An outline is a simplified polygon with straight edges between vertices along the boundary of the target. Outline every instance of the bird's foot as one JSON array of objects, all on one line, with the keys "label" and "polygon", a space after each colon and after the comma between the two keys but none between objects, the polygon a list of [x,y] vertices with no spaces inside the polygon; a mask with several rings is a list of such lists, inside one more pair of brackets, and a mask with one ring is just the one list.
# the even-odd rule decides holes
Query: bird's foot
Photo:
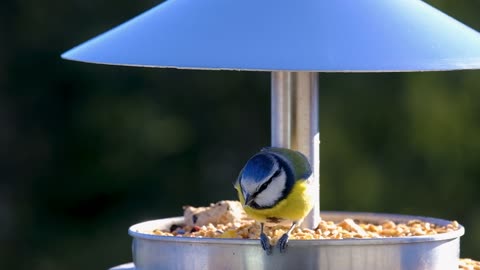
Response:
[{"label": "bird's foot", "polygon": [[289,238],[289,234],[288,233],[284,233],[281,238],[278,240],[277,245],[280,251],[280,253],[284,253],[286,250]]},{"label": "bird's foot", "polygon": [[270,241],[266,234],[262,232],[260,235],[260,239],[261,245],[263,249],[266,253],[268,255],[270,255],[272,252],[272,247],[270,243]]}]

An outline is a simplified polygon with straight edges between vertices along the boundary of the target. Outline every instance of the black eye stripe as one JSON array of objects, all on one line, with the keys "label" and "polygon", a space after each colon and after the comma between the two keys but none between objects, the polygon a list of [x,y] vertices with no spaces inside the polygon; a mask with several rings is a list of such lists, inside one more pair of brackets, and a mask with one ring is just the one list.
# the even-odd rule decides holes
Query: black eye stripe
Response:
[{"label": "black eye stripe", "polygon": [[280,169],[278,169],[267,181],[260,186],[260,188],[251,196],[255,197],[260,193],[265,190],[268,186],[273,180],[275,178],[281,174],[282,170]]},{"label": "black eye stripe", "polygon": [[266,181],[266,182],[261,185],[257,192],[258,193],[259,193],[266,189],[271,182],[272,182],[273,178],[270,178],[270,179]]},{"label": "black eye stripe", "polygon": [[280,175],[282,171],[283,170],[279,168],[272,176],[270,179],[272,179]]}]

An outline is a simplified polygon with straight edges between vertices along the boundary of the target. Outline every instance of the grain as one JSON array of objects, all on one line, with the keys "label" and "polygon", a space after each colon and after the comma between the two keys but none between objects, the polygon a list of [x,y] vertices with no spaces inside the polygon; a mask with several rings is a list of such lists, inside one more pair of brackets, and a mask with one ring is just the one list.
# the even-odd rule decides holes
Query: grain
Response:
[{"label": "grain", "polygon": [[[152,234],[166,236],[191,237],[226,238],[251,239],[258,239],[260,232],[260,226],[258,222],[248,218],[244,212],[240,202],[236,201],[221,201],[208,207],[200,207],[184,206],[184,213],[185,224],[181,226],[173,226],[168,230],[155,229]],[[408,237],[432,235],[454,231],[459,229],[460,225],[455,220],[445,226],[442,226],[419,220],[410,220],[406,222],[395,222],[391,220],[385,220],[376,224],[369,222],[359,221],[347,218],[339,222],[335,222],[326,220],[322,220],[314,230],[297,227],[291,232],[290,239],[304,240],[329,239],[372,238],[399,237]],[[275,243],[284,233],[288,231],[289,224],[278,224],[266,225],[265,230],[266,235]]]},{"label": "grain", "polygon": [[462,258],[464,259],[460,259],[459,268],[459,269],[464,270],[480,270],[480,263],[479,261],[475,261],[471,259],[467,258]]}]

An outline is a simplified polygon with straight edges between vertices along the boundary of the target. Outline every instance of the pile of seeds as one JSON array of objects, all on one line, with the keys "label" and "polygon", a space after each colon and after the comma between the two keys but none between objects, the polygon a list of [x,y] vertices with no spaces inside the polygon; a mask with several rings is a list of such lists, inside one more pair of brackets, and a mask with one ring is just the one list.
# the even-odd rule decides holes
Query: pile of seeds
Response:
[{"label": "pile of seeds", "polygon": [[480,263],[479,261],[475,261],[471,259],[466,258],[464,259],[460,259],[459,268],[461,270],[480,270]]},{"label": "pile of seeds", "polygon": [[[152,234],[167,236],[194,237],[223,238],[258,239],[260,232],[260,225],[246,216],[239,201],[221,201],[208,207],[199,207],[197,208],[189,206],[184,207],[184,212],[185,224],[172,226],[169,230],[155,229]],[[390,220],[386,220],[377,224],[368,223],[350,219],[346,219],[340,222],[322,220],[315,229],[295,228],[291,234],[290,239],[306,240],[321,239],[375,238],[394,237],[402,237],[432,235],[454,231],[460,227],[456,220],[445,226],[441,226],[427,222],[417,220],[413,220],[403,223],[396,223]],[[274,242],[288,230],[288,224],[284,225],[280,225],[266,226],[265,231],[266,235]]]},{"label": "pile of seeds", "polygon": [[[459,224],[455,220],[446,226],[440,226],[430,223],[417,220],[412,220],[406,223],[401,223],[397,224],[390,220],[377,224],[357,222],[351,219],[346,219],[337,223],[330,221],[321,221],[317,228],[312,230],[298,227],[293,230],[289,239],[311,240],[316,239],[337,239],[360,238],[375,238],[416,236],[431,235],[454,231],[459,228]],[[173,225],[168,231],[156,229],[152,232],[157,235],[170,236],[193,237],[226,238],[257,239],[260,233],[260,225],[256,222],[252,220],[243,220],[243,222],[222,224],[215,224],[188,226],[189,225],[181,226]],[[265,227],[265,232],[269,238],[275,241],[284,234],[288,230],[288,226],[279,225]]]}]

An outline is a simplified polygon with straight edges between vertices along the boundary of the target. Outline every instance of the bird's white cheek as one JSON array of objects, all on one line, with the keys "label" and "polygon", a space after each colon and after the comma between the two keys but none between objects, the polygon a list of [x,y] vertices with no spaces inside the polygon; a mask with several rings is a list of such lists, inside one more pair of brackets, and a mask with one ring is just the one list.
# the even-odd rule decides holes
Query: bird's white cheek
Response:
[{"label": "bird's white cheek", "polygon": [[271,194],[266,190],[256,196],[255,201],[259,206],[264,207],[273,206],[273,205],[279,198],[279,196],[275,196],[274,194]]},{"label": "bird's white cheek", "polygon": [[284,172],[282,172],[279,176],[270,183],[267,188],[256,196],[255,201],[259,206],[264,207],[269,207],[274,205],[281,197],[286,184],[286,177]]}]

